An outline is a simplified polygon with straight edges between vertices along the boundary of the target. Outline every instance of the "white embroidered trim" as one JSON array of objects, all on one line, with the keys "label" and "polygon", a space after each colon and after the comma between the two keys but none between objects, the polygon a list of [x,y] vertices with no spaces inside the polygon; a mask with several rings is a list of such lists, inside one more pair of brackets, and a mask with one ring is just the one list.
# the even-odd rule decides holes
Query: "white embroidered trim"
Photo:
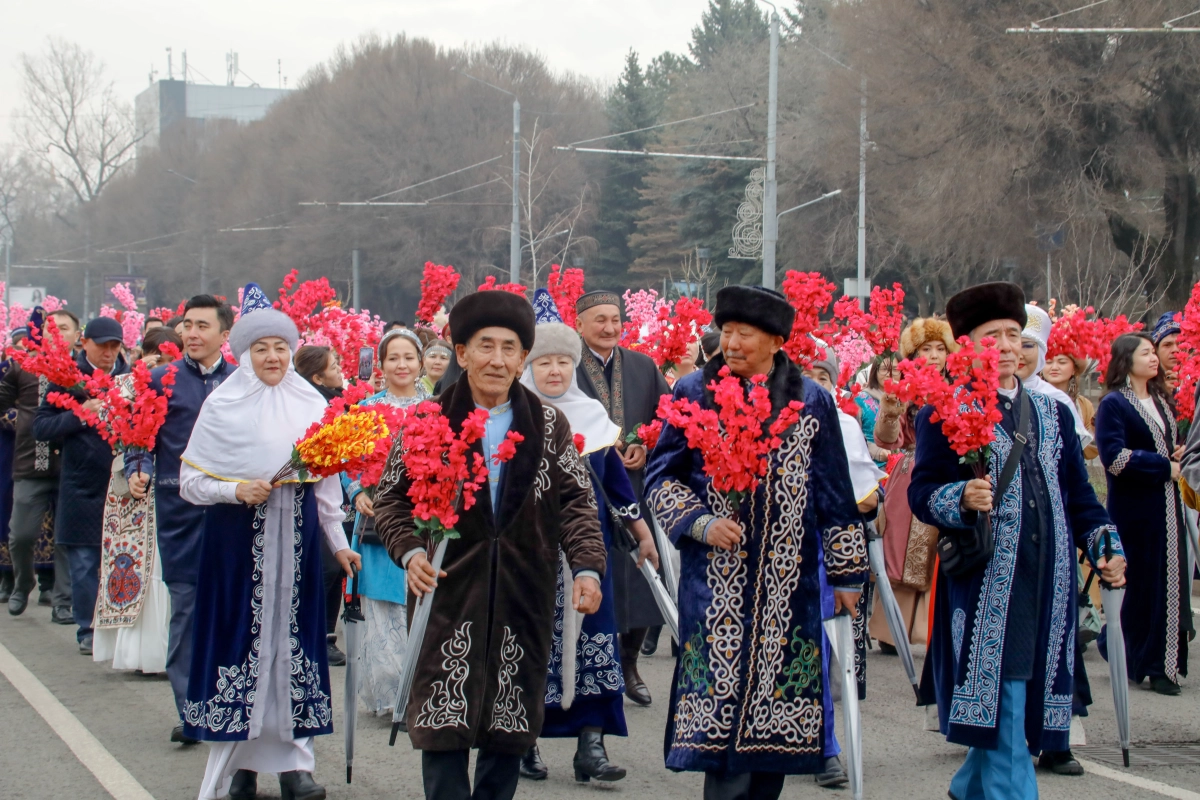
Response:
[{"label": "white embroidered trim", "polygon": [[442,668],[447,674],[446,679],[434,681],[430,693],[416,721],[416,727],[435,729],[450,727],[467,727],[467,703],[463,688],[469,676],[469,666],[467,658],[471,648],[470,621],[466,621],[442,644],[441,651],[443,657]]}]

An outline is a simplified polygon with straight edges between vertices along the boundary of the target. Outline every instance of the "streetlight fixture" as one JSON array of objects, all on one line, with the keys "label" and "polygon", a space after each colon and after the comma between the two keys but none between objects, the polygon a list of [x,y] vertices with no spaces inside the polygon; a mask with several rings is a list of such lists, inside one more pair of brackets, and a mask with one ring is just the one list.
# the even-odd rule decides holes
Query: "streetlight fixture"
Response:
[{"label": "streetlight fixture", "polygon": [[520,283],[521,254],[519,204],[520,170],[520,103],[516,95],[512,92],[456,69],[455,71],[467,78],[489,87],[513,98],[513,168],[512,191],[512,216],[510,238],[510,280],[514,283]]}]

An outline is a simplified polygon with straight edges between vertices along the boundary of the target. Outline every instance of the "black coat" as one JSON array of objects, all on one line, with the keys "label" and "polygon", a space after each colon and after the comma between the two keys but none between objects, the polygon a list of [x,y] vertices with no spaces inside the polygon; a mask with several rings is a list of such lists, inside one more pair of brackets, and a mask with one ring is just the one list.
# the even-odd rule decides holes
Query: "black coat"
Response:
[{"label": "black coat", "polygon": [[[100,546],[103,514],[114,455],[111,448],[96,431],[77,417],[73,412],[52,405],[44,399],[37,412],[32,433],[36,439],[60,445],[62,454],[58,503],[55,518],[55,540],[57,544]],[[94,371],[82,351],[77,357],[77,365],[86,376]],[[119,356],[112,374],[116,376],[130,371],[123,357]],[[66,390],[52,383],[47,394]],[[86,399],[81,391],[74,394],[82,401]]]},{"label": "black coat", "polygon": [[33,429],[35,416],[49,386],[47,379],[24,370],[13,361],[0,382],[0,413],[16,408],[16,439],[13,468],[13,478],[18,479],[43,478],[59,478],[59,447],[48,442],[35,439]]}]

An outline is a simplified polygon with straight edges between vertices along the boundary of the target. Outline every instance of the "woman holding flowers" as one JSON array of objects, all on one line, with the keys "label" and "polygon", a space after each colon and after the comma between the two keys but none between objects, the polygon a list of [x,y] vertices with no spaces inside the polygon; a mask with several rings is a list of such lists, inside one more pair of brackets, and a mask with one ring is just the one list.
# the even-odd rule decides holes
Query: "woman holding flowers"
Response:
[{"label": "woman holding flowers", "polygon": [[[576,780],[616,781],[626,776],[625,769],[608,762],[603,735],[627,736],[623,702],[624,683],[619,655],[611,573],[607,571],[600,585],[603,597],[599,610],[578,623],[565,595],[571,571],[562,569],[556,592],[554,630],[545,698],[546,711],[540,738],[578,738],[573,765]],[[535,342],[520,383],[567,418],[593,479],[593,492],[607,551],[614,557],[625,557],[627,534],[615,526],[627,525],[638,541],[639,558],[658,566],[658,554],[617,449],[621,431],[598,401],[588,397],[575,383],[575,373],[583,352],[578,334],[562,322],[546,290],[537,289],[534,304],[539,313]],[[522,762],[522,776],[542,780],[548,773],[535,744]]]},{"label": "woman holding flowers", "polygon": [[1180,695],[1179,676],[1186,676],[1189,635],[1193,628],[1189,604],[1191,584],[1187,570],[1186,530],[1178,482],[1183,446],[1176,424],[1174,403],[1164,384],[1164,377],[1151,335],[1141,332],[1122,335],[1112,343],[1112,357],[1104,380],[1107,392],[1100,403],[1096,418],[1097,443],[1106,472],[1109,510],[1130,556],[1130,587],[1121,610],[1130,678],[1139,683],[1149,677],[1152,690],[1164,695]]},{"label": "woman holding flowers", "polygon": [[[105,505],[100,585],[95,616],[93,660],[97,662],[112,661],[112,668],[120,670],[140,670],[147,674],[163,673],[166,669],[171,603],[169,591],[162,577],[162,565],[158,547],[154,488],[149,486],[143,498],[136,498],[119,488],[124,476],[113,472]],[[147,332],[142,345],[144,369],[169,364],[173,358],[159,350],[166,341],[178,349],[182,347],[182,338],[171,329],[160,327]],[[126,374],[114,380],[128,398],[134,396],[134,375]],[[144,564],[147,559],[150,567],[139,580],[129,580],[139,563]]]},{"label": "woman holding flowers", "polygon": [[[343,476],[345,490],[360,519],[356,519],[356,529],[362,531],[353,545],[363,558],[363,568],[359,576],[359,589],[365,621],[365,632],[359,697],[372,714],[390,717],[394,710],[402,659],[407,642],[406,585],[405,572],[390,559],[375,530],[373,501],[374,487],[366,487]],[[407,328],[391,330],[383,336],[377,348],[379,366],[385,376],[385,388],[362,402],[363,406],[381,404],[408,409],[430,396],[419,381],[422,350],[419,337]]]},{"label": "woman holding flowers", "polygon": [[299,340],[296,326],[285,314],[274,309],[253,283],[245,292],[241,316],[228,337],[240,365],[204,402],[181,462],[180,494],[188,502],[206,507],[194,625],[194,651],[184,712],[185,735],[212,743],[200,798],[254,798],[259,772],[277,773],[283,798],[324,799],[326,791],[314,782],[313,736],[333,732],[326,645],[320,538],[324,537],[346,573],[362,560],[348,548],[342,526],[341,492],[336,481],[271,483],[290,458],[296,441],[325,413],[326,401],[295,371],[291,356]]},{"label": "woman holding flowers", "polygon": [[[828,392],[803,376],[782,350],[797,314],[782,294],[761,287],[731,286],[719,291],[713,320],[721,330],[721,351],[700,371],[678,381],[671,401],[660,406],[669,415],[649,462],[647,482],[651,507],[680,552],[679,623],[683,641],[672,684],[666,743],[666,766],[675,771],[704,771],[705,798],[778,798],[787,774],[815,774],[830,771],[824,748],[834,703],[824,687],[822,619],[843,611],[853,616],[868,570],[862,519],[856,505],[834,400]],[[748,396],[754,407],[719,424],[697,424],[696,419]],[[833,591],[822,593],[821,569]],[[693,421],[685,425],[682,408],[689,409]],[[733,430],[726,424],[746,419]]]}]

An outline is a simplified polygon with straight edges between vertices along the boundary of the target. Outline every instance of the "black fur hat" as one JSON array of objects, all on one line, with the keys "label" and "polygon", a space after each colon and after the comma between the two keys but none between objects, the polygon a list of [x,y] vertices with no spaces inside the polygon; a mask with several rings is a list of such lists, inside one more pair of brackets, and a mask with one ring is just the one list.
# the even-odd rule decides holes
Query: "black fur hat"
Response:
[{"label": "black fur hat", "polygon": [[998,319],[1015,320],[1023,330],[1027,323],[1024,293],[1020,286],[1010,282],[991,282],[974,286],[957,293],[948,300],[946,307],[946,315],[954,337],[969,336],[974,329],[985,323]]},{"label": "black fur hat", "polygon": [[449,315],[449,325],[454,345],[467,344],[473,335],[481,329],[494,326],[509,329],[518,334],[523,350],[532,350],[535,340],[535,317],[533,308],[529,301],[519,295],[501,290],[494,290],[469,294],[454,304]]},{"label": "black fur hat", "polygon": [[750,324],[770,334],[781,336],[786,339],[790,337],[795,316],[795,310],[783,295],[773,290],[758,286],[734,285],[718,290],[713,324],[719,329],[729,321]]}]

